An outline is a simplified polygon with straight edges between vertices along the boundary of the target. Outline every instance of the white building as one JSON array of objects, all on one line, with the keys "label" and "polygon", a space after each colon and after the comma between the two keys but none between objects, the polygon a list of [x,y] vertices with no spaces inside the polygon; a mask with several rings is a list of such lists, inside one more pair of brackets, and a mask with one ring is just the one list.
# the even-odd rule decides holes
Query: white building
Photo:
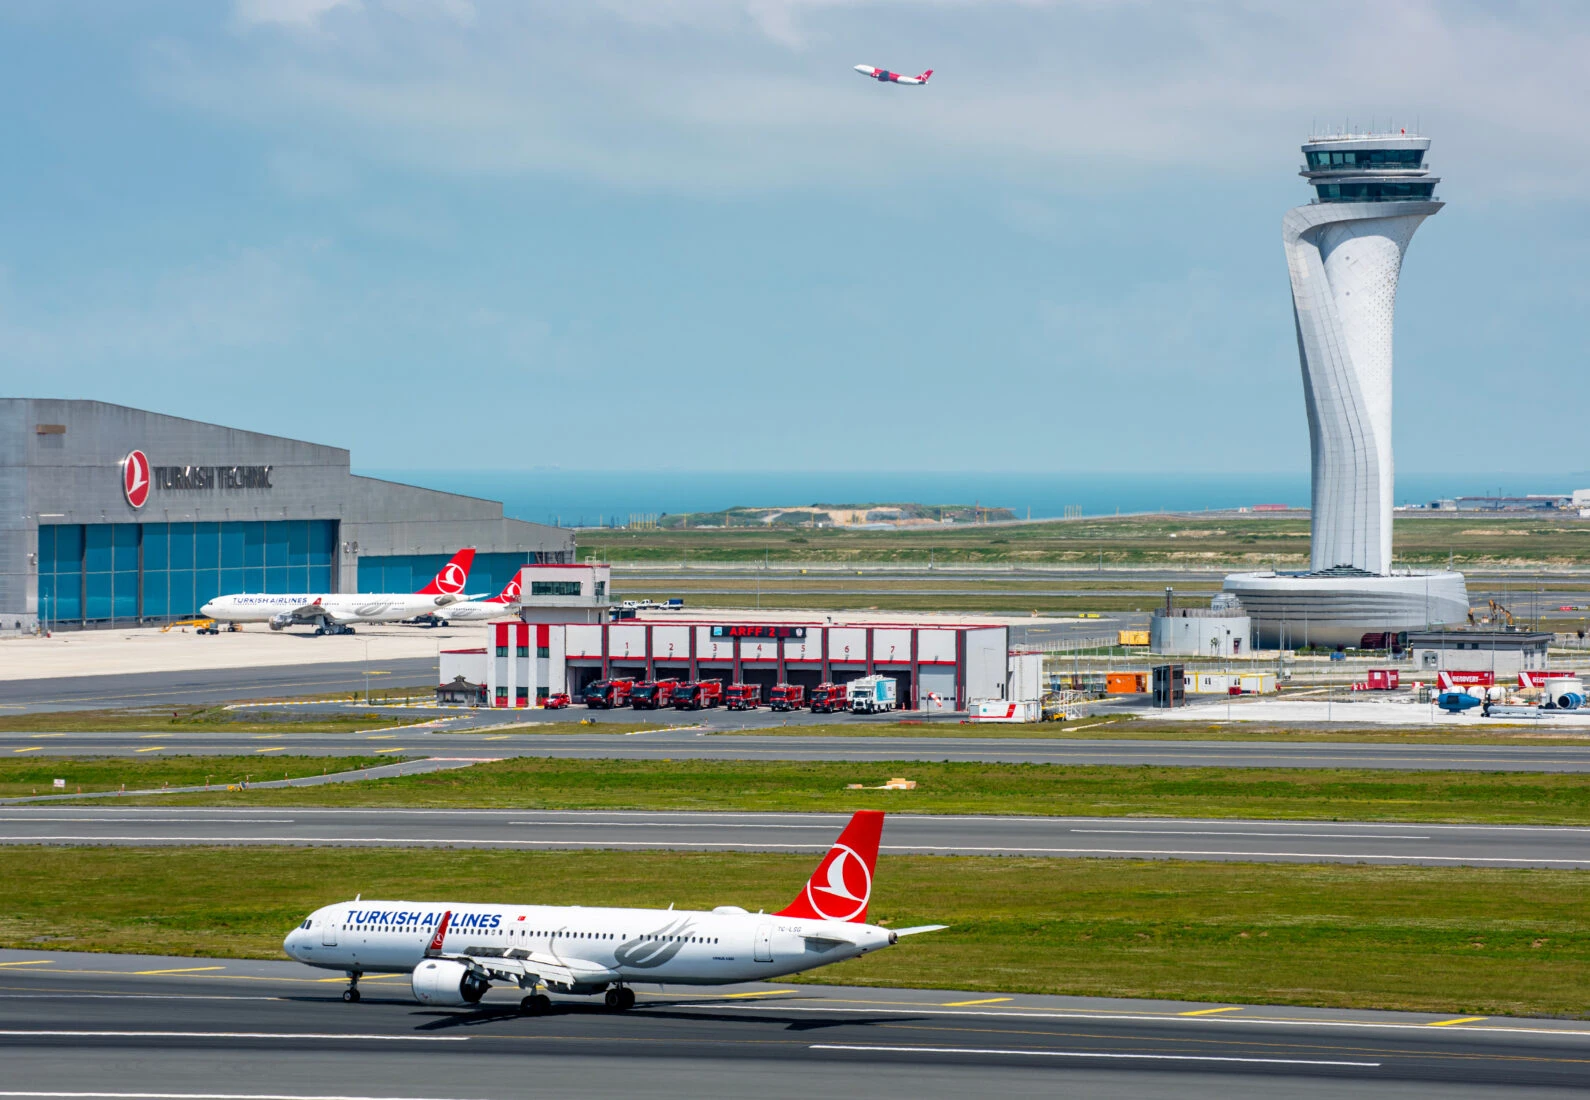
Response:
[{"label": "white building", "polygon": [[1417,585],[1391,575],[1394,462],[1392,452],[1392,351],[1394,306],[1403,255],[1417,228],[1444,205],[1433,197],[1436,182],[1424,160],[1429,139],[1381,134],[1313,138],[1302,147],[1306,162],[1301,173],[1316,188],[1316,201],[1287,212],[1283,226],[1311,442],[1312,504],[1310,571],[1301,575],[1241,574],[1226,578],[1225,589],[1237,595],[1257,623],[1262,644],[1277,644],[1286,621],[1297,638],[1306,617],[1313,644],[1356,644],[1363,632],[1406,629],[1465,618],[1468,594],[1461,573],[1420,574]]}]

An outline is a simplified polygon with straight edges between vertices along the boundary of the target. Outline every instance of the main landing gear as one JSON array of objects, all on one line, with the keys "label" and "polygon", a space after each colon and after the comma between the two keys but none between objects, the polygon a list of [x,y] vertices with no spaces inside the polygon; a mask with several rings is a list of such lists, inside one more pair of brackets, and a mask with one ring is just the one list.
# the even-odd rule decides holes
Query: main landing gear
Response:
[{"label": "main landing gear", "polygon": [[355,635],[355,629],[350,626],[332,623],[328,624],[323,623],[316,626],[314,636],[335,635]]},{"label": "main landing gear", "polygon": [[633,1008],[636,998],[634,991],[627,987],[614,987],[607,991],[604,998],[605,1007],[611,1011],[625,1011]]},{"label": "main landing gear", "polygon": [[342,1000],[346,1003],[359,1003],[361,996],[358,986],[359,972],[354,971],[348,973],[349,981],[349,987],[342,994]]},{"label": "main landing gear", "polygon": [[520,1007],[522,1014],[537,1016],[547,1014],[551,1011],[552,1005],[549,997],[544,994],[539,993],[521,998]]}]

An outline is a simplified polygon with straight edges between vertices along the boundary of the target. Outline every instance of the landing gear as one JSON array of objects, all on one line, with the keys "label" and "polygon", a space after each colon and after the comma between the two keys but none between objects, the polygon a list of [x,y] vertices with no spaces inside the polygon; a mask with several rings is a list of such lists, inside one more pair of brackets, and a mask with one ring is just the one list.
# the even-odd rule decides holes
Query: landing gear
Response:
[{"label": "landing gear", "polygon": [[353,627],[332,623],[318,623],[314,631],[314,636],[337,635],[352,635],[356,632]]},{"label": "landing gear", "polygon": [[522,1014],[539,1016],[547,1014],[551,1011],[552,1005],[550,998],[543,994],[538,993],[522,998],[520,1008]]},{"label": "landing gear", "polygon": [[626,1011],[633,1007],[636,999],[633,990],[627,987],[614,987],[607,991],[604,998],[605,1007],[611,1011]]},{"label": "landing gear", "polygon": [[342,994],[342,1000],[346,1003],[359,1003],[361,996],[358,987],[359,972],[354,971],[348,973],[349,981],[349,987]]}]

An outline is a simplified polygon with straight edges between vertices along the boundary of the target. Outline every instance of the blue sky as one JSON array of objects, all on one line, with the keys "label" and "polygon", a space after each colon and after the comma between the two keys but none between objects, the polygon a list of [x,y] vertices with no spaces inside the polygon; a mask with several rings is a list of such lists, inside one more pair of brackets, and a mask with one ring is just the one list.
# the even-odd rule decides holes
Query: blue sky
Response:
[{"label": "blue sky", "polygon": [[[1308,199],[1297,146],[1312,129],[1420,124],[1449,207],[1419,230],[1406,263],[1398,308],[1396,446],[1403,471],[1582,471],[1590,467],[1574,417],[1586,361],[1586,128],[1590,9],[1577,4],[1345,3],[1173,3],[1021,0],[557,0],[249,0],[160,4],[15,1],[0,7],[0,133],[8,168],[0,219],[0,393],[101,399],[350,447],[360,467],[766,470],[1304,471],[1308,445],[1279,226],[1284,210]],[[859,62],[937,74],[927,88],[879,87],[848,71]]]}]

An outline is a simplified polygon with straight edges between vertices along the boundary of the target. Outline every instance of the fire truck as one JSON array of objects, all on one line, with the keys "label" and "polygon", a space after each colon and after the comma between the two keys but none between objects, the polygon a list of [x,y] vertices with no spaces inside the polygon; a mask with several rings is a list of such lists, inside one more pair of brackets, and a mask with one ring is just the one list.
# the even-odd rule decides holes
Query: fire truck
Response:
[{"label": "fire truck", "polygon": [[723,703],[723,690],[721,680],[704,680],[681,684],[672,691],[672,705],[678,710],[696,710],[717,707]]},{"label": "fire truck", "polygon": [[809,705],[812,713],[830,713],[847,709],[848,699],[846,687],[842,684],[825,682],[817,685],[810,698]]},{"label": "fire truck", "polygon": [[788,711],[801,709],[804,704],[804,690],[802,686],[785,683],[774,684],[769,697],[769,706],[774,711]]},{"label": "fire truck", "polygon": [[656,681],[641,681],[636,683],[629,697],[630,706],[634,709],[659,709],[671,705],[674,692],[681,682],[673,678]]},{"label": "fire truck", "polygon": [[728,710],[746,710],[758,708],[761,704],[761,684],[733,683],[726,688],[724,695],[724,704]]},{"label": "fire truck", "polygon": [[586,688],[582,698],[588,709],[613,709],[627,704],[634,684],[631,680],[614,679],[595,681]]}]

